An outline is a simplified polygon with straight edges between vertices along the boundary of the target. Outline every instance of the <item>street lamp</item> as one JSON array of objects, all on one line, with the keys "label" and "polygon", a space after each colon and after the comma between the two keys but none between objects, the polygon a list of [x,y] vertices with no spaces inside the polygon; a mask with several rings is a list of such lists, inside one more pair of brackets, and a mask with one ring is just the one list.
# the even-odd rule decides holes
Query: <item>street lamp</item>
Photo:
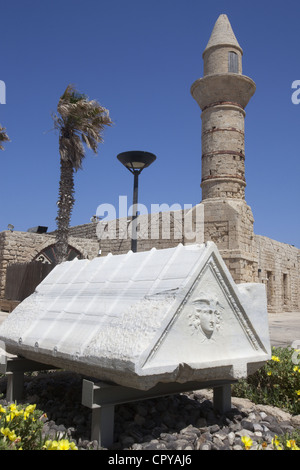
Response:
[{"label": "street lamp", "polygon": [[133,203],[132,227],[132,231],[131,250],[136,253],[137,249],[137,237],[136,233],[137,217],[138,193],[138,178],[143,169],[149,166],[156,160],[156,156],[151,153],[143,151],[129,151],[121,153],[117,156],[118,160],[134,175]]}]

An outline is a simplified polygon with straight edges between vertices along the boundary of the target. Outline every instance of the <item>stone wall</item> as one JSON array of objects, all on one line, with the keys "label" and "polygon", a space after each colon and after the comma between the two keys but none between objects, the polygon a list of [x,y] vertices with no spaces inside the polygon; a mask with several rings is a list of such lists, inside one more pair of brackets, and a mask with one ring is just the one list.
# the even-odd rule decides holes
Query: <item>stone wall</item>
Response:
[{"label": "stone wall", "polygon": [[[186,211],[177,211],[169,214],[163,213],[139,216],[138,251],[147,251],[154,247],[160,249],[173,247],[180,243],[186,244],[211,240],[215,242],[235,282],[263,282],[266,286],[269,312],[300,311],[300,249],[253,233],[253,217],[250,207],[244,202],[231,201],[231,204],[214,204],[210,201],[205,203],[205,222],[202,227],[197,219],[193,218],[192,223],[188,216],[192,212]],[[131,248],[131,220],[126,218],[105,222],[93,228],[100,240],[101,257],[110,253],[115,254],[127,253]],[[195,238],[186,236],[194,231],[198,222],[197,231],[203,229],[203,233]],[[203,206],[203,202],[192,209]],[[91,236],[92,231],[87,229],[87,233]],[[79,226],[78,230],[82,230],[84,226]],[[75,226],[73,233],[78,233]]]},{"label": "stone wall", "polygon": [[263,236],[255,235],[255,239],[257,250],[259,277],[259,281],[266,284],[266,288],[268,300],[268,309],[270,312],[289,311],[300,311],[300,250],[293,246],[279,242]]},{"label": "stone wall", "polygon": [[257,252],[254,240],[253,225],[254,220],[251,209],[244,200],[215,198],[204,200],[200,205],[204,205],[204,240],[215,242],[236,283],[249,282],[258,282],[258,277]]},{"label": "stone wall", "polygon": [[[245,217],[241,217],[241,209],[237,210],[233,207],[219,205],[219,213],[216,206],[205,204],[205,224],[201,226],[201,213],[195,219],[195,211],[203,206],[203,202],[190,211],[178,211],[139,216],[138,233],[138,251],[147,251],[154,247],[158,249],[170,248],[176,246],[180,243],[186,244],[211,240],[215,242],[235,282],[263,282],[266,286],[269,312],[300,311],[300,249],[259,235],[254,235],[251,229],[252,215],[247,213],[247,207],[244,203]],[[110,253],[115,254],[127,253],[131,248],[131,238],[132,222],[130,218],[79,225],[71,228],[69,244],[81,253],[83,257],[91,259],[99,255],[100,248],[102,257]],[[39,234],[24,232],[15,232],[5,231],[0,233],[0,298],[4,297],[5,290],[6,270],[8,264],[30,262],[47,247],[55,243],[55,236],[51,234]],[[198,231],[197,238],[193,235]]]},{"label": "stone wall", "polygon": [[[176,211],[172,212],[168,212],[139,215],[136,233],[137,235],[137,251],[147,251],[154,247],[157,249],[162,249],[174,247],[183,242],[184,234],[184,218],[186,211]],[[122,218],[120,219],[100,222],[97,227],[97,235],[100,241],[101,256],[105,256],[109,253],[117,254],[127,253],[131,248],[132,222],[131,218]]]},{"label": "stone wall", "polygon": [[98,240],[96,233],[97,223],[98,222],[93,222],[89,223],[76,226],[70,227],[69,232],[70,237],[89,239]]},{"label": "stone wall", "polygon": [[[40,234],[27,232],[9,231],[0,232],[0,298],[4,298],[6,278],[6,269],[9,264],[31,262],[45,249],[55,243],[55,236],[48,234]],[[99,247],[99,243],[95,240],[84,238],[80,238],[70,237],[69,241],[69,245],[79,251],[84,258],[92,259],[98,255]]]}]

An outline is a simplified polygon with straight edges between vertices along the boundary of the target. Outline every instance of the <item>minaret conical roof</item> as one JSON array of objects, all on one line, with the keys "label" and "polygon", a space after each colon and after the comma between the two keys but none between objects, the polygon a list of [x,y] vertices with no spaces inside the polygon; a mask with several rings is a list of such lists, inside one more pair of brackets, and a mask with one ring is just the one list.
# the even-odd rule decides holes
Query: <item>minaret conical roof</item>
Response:
[{"label": "minaret conical roof", "polygon": [[228,18],[226,14],[221,14],[217,20],[214,27],[207,45],[204,52],[206,52],[209,48],[222,45],[226,45],[233,46],[239,49],[243,53],[242,49],[239,44],[233,31],[230,23]]}]

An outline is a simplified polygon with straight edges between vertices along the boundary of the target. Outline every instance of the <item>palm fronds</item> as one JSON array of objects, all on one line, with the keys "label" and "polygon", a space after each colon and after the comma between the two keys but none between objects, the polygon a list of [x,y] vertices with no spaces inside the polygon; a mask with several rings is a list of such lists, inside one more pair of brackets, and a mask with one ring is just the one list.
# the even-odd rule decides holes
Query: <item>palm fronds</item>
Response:
[{"label": "palm fronds", "polygon": [[59,191],[57,225],[57,253],[58,261],[61,262],[66,259],[68,247],[68,235],[71,215],[74,203],[74,172],[82,168],[82,163],[85,156],[85,145],[97,154],[98,144],[103,142],[103,133],[105,126],[110,126],[112,122],[109,116],[108,110],[100,105],[96,100],[89,100],[87,96],[78,92],[72,84],[68,86],[58,102],[57,113],[52,115],[54,122],[54,128],[59,131],[59,147],[61,167],[61,173],[59,187]]},{"label": "palm fronds", "polygon": [[71,161],[75,171],[82,168],[82,162],[85,156],[84,144],[97,154],[98,144],[103,142],[103,133],[105,126],[110,126],[112,122],[109,116],[109,111],[103,107],[95,100],[89,100],[86,95],[79,93],[72,84],[68,86],[60,99],[57,108],[57,114],[52,115],[54,122],[54,128],[60,131],[59,148],[61,159]]},{"label": "palm fronds", "polygon": [[0,123],[0,150],[4,150],[4,145],[3,147],[2,143],[10,141],[10,140],[6,132],[6,128],[2,127]]}]

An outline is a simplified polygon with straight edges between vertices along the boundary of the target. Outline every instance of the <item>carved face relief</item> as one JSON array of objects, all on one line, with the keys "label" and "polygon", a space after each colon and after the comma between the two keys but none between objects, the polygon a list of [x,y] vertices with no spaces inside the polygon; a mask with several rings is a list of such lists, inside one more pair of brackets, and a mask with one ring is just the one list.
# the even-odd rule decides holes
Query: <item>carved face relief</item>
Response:
[{"label": "carved face relief", "polygon": [[198,332],[202,332],[208,340],[210,339],[215,331],[219,330],[221,322],[221,311],[223,308],[219,302],[215,299],[211,298],[201,297],[192,302],[192,306],[193,310],[189,315],[191,321],[189,325],[194,328]]}]

